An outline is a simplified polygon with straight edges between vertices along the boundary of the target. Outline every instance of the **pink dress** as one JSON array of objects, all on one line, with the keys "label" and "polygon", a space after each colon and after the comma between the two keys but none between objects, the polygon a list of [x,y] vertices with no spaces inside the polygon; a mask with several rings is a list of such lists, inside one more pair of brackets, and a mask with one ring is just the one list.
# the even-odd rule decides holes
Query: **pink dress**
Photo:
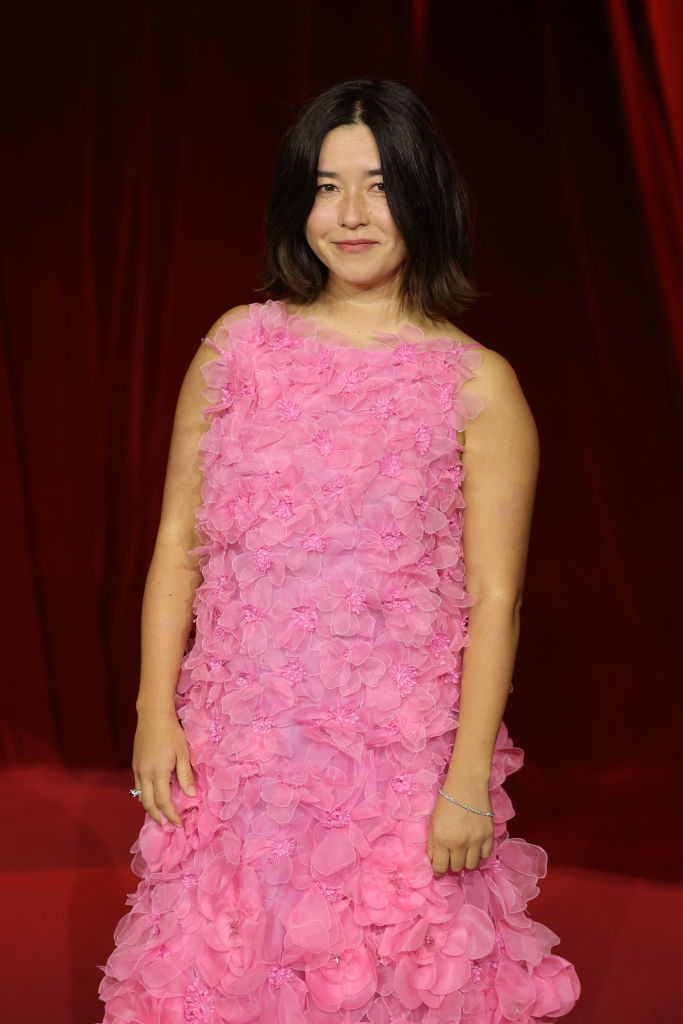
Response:
[{"label": "pink dress", "polygon": [[429,818],[450,758],[457,725],[461,663],[472,596],[467,594],[461,542],[463,469],[457,435],[483,403],[463,386],[482,360],[478,350],[446,338],[428,339],[410,324],[362,349],[317,321],[286,313],[283,303],[268,300],[224,323],[213,344],[219,355],[204,367],[211,424],[201,443],[204,480],[199,520],[204,580],[197,592],[195,635],[180,672],[175,705],[190,745],[198,796],[187,799],[174,781],[172,795],[184,828],[146,820],[132,851],[140,883],[118,928],[99,992],[106,1003],[105,1024],[410,1024],[502,1024],[553,1020],[570,1011],[580,991],[573,966],[550,951],[558,938],[524,912],[547,865],[544,850],[508,836],[505,823],[514,813],[501,784],[523,761],[501,726],[490,781],[496,838],[493,854],[476,869],[435,877],[426,852]]}]

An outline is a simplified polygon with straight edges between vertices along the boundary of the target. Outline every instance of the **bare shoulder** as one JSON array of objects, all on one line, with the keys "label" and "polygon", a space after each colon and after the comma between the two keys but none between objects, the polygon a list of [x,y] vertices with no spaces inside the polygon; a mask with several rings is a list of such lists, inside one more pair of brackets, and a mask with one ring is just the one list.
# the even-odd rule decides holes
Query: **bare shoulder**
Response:
[{"label": "bare shoulder", "polygon": [[481,361],[472,378],[465,383],[464,387],[480,396],[485,405],[493,401],[496,404],[507,397],[523,397],[520,382],[512,365],[503,355],[475,339],[459,328],[449,323],[446,336],[451,338],[459,344],[477,346],[476,351],[481,352]]},{"label": "bare shoulder", "polygon": [[212,342],[214,346],[223,349],[227,347],[229,343],[229,335],[230,329],[235,322],[248,316],[250,311],[250,306],[247,304],[241,304],[228,310],[214,322],[205,335],[203,340]]},{"label": "bare shoulder", "polygon": [[481,352],[481,361],[474,373],[474,377],[467,381],[464,386],[479,395],[483,401],[485,406],[492,402],[496,404],[508,400],[524,400],[523,392],[517,374],[508,359],[498,352],[481,344],[477,351]]},{"label": "bare shoulder", "polygon": [[203,336],[187,373],[199,380],[199,373],[203,365],[216,358],[220,352],[226,351],[230,346],[230,327],[238,320],[249,314],[249,305],[239,305],[230,309],[215,321]]},{"label": "bare shoulder", "polygon": [[189,409],[192,415],[199,415],[205,404],[203,393],[206,386],[202,370],[205,366],[230,347],[230,327],[237,320],[249,314],[249,305],[241,305],[232,308],[217,319],[202,338],[185,375],[179,398],[179,409]]},{"label": "bare shoulder", "polygon": [[538,459],[539,441],[536,423],[515,370],[507,358],[495,350],[484,345],[452,324],[446,336],[463,345],[477,345],[476,351],[481,354],[481,360],[472,377],[464,382],[463,389],[475,393],[482,401],[482,410],[469,420],[465,431],[459,434],[459,439],[466,445],[468,457],[472,460],[480,450],[488,458],[493,450],[508,451],[512,447],[523,449],[532,462]]}]

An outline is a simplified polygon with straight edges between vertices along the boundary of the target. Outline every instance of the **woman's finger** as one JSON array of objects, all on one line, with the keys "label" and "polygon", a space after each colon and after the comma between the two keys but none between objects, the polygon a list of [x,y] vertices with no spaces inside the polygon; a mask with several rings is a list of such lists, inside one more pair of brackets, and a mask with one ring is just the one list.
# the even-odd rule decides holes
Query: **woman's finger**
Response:
[{"label": "woman's finger", "polygon": [[480,857],[480,847],[477,845],[468,848],[464,864],[466,868],[471,870],[477,867]]},{"label": "woman's finger", "polygon": [[449,854],[450,853],[449,861],[451,870],[456,873],[462,870],[465,863],[466,850],[465,846],[455,845],[450,848]]},{"label": "woman's finger", "polygon": [[181,788],[186,795],[192,797],[196,795],[195,781],[191,765],[189,759],[179,757],[176,766],[176,774],[178,782]]},{"label": "woman's finger", "polygon": [[481,848],[481,855],[482,859],[486,859],[490,857],[493,849],[493,837],[484,841]]},{"label": "woman's finger", "polygon": [[171,800],[170,781],[165,777],[157,777],[154,781],[154,799],[157,807],[167,820],[178,827],[182,825],[180,818]]},{"label": "woman's finger", "polygon": [[154,789],[152,781],[143,781],[136,787],[142,790],[142,794],[139,799],[146,812],[160,825],[161,821],[159,810],[154,799]]},{"label": "woman's finger", "polygon": [[434,874],[439,876],[444,874],[449,869],[449,853],[447,849],[437,848],[434,852],[432,860],[432,863]]}]

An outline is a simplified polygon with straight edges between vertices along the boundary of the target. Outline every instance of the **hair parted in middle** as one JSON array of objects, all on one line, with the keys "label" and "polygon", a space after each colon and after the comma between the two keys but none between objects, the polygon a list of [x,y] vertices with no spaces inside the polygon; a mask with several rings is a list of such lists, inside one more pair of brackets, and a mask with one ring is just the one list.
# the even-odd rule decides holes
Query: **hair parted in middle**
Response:
[{"label": "hair parted in middle", "polygon": [[288,294],[304,304],[314,301],[324,288],[328,270],[309,247],[305,237],[306,223],[316,196],[318,160],[323,140],[329,132],[341,126],[363,124],[371,130],[380,156],[386,196],[392,218],[405,243],[407,254],[399,291],[400,302],[406,310],[415,310],[432,320],[452,317],[479,294],[468,278],[471,222],[467,191],[437,127],[425,105],[407,85],[389,80],[358,79],[342,82],[323,92],[308,104],[287,133],[279,156],[266,221],[266,264],[263,276],[264,287],[277,298]]}]

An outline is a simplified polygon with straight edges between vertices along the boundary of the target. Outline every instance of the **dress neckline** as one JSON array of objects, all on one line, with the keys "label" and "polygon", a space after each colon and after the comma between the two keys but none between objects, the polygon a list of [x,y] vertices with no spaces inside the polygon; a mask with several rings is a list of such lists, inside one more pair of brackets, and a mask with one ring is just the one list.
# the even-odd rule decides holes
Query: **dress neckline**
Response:
[{"label": "dress neckline", "polygon": [[458,339],[444,335],[425,337],[423,330],[407,321],[402,322],[396,333],[375,331],[371,332],[377,341],[377,345],[357,346],[350,337],[317,317],[287,311],[283,300],[272,300],[279,307],[287,322],[287,327],[301,337],[309,338],[330,349],[350,349],[364,353],[393,353],[399,346],[407,344],[419,350],[452,348],[453,347],[465,348],[476,347],[462,342]]}]

